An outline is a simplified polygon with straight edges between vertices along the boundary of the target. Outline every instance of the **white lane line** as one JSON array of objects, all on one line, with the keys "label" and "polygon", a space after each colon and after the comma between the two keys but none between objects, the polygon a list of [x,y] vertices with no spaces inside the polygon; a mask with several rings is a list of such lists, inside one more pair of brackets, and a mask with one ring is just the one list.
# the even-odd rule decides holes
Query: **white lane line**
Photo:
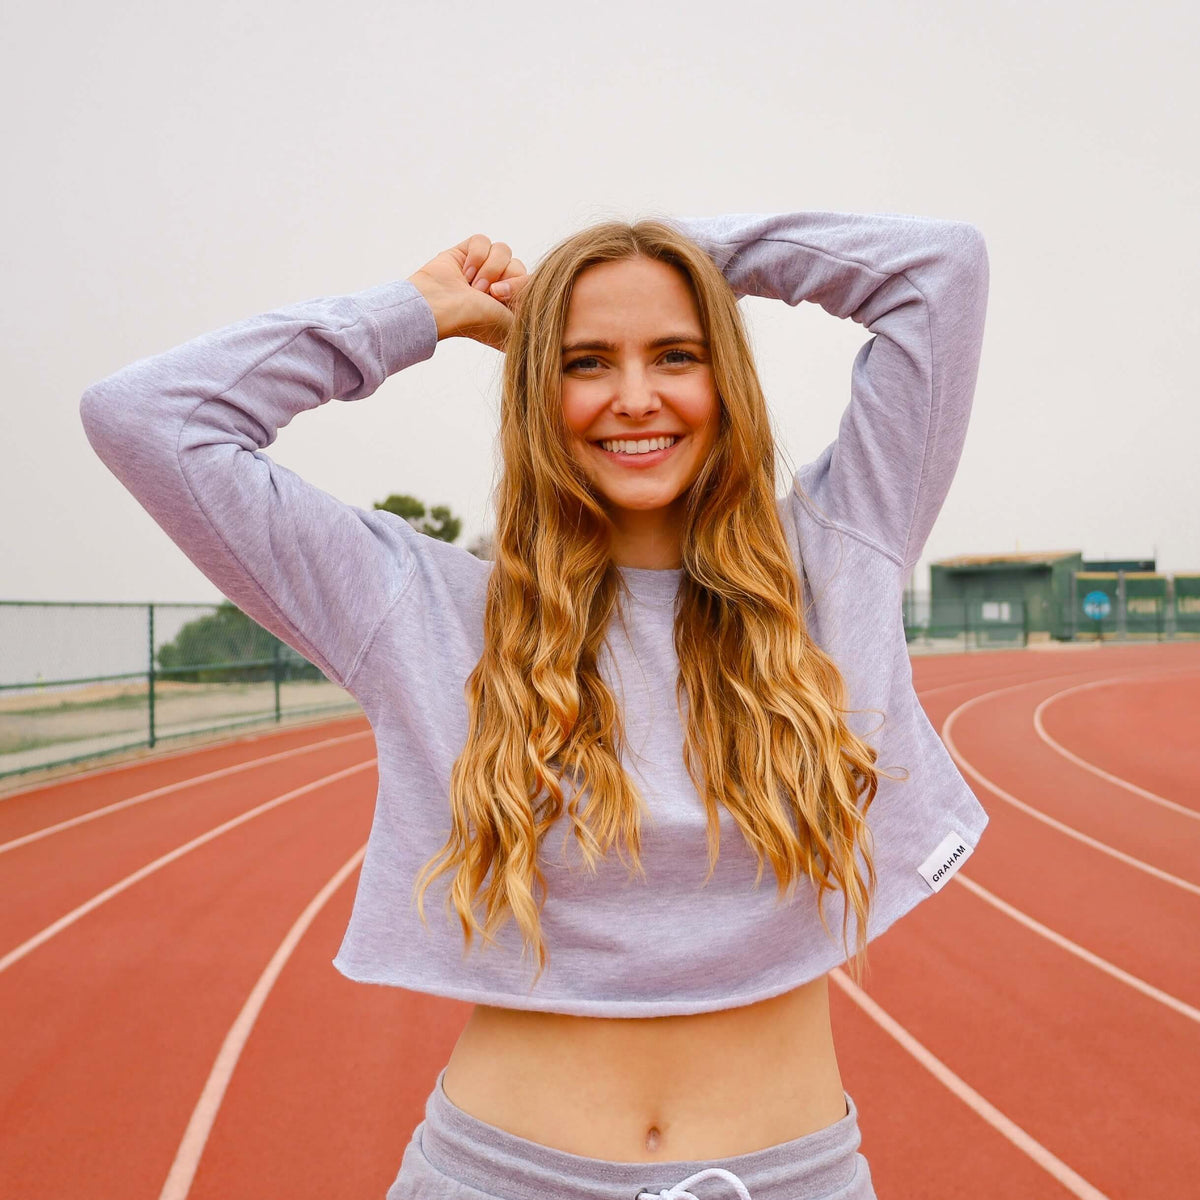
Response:
[{"label": "white lane line", "polygon": [[999,675],[983,681],[977,676],[951,683],[947,683],[923,689],[915,689],[918,697],[924,697],[958,689],[972,685],[977,686],[982,682],[992,683],[998,680],[1006,680],[1016,678],[1028,683],[1043,682],[1063,678],[1074,678],[1085,672],[1079,671],[1067,675],[1030,677],[1027,672],[1016,672]]},{"label": "white lane line", "polygon": [[322,777],[276,797],[227,821],[155,860],[112,885],[50,925],[0,959],[0,973],[92,911],[138,882],[197,848],[259,815],[302,795],[376,765],[378,759],[374,758]]},{"label": "white lane line", "polygon": [[1024,802],[998,786],[975,768],[962,754],[953,740],[952,729],[959,716],[977,704],[996,696],[1032,684],[1019,684],[984,693],[960,705],[949,714],[941,730],[942,740],[962,771],[999,798],[1038,820],[1074,839],[1152,876],[1188,892],[1200,896],[1200,886],[1125,853],[1066,824]]},{"label": "white lane line", "polygon": [[[1041,702],[1034,711],[1033,722],[1036,733],[1045,744],[1072,763],[1106,781],[1191,819],[1200,820],[1200,811],[1167,799],[1104,770],[1066,748],[1048,733],[1043,722],[1043,714],[1048,706],[1073,693],[1128,682],[1127,677],[1111,677],[1071,687],[1053,694]],[[1153,682],[1153,680],[1138,680],[1138,682]]]},{"label": "white lane line", "polygon": [[[1150,673],[1149,678],[1168,678],[1196,673],[1196,667],[1189,665],[1184,667],[1164,668],[1145,666],[1129,668],[1127,674],[1118,677],[1109,675],[1104,678],[1114,678],[1140,680]],[[928,688],[914,688],[915,694],[920,698],[968,686],[979,686],[1002,680],[1018,677],[1017,673],[998,675],[993,679],[975,677]],[[1111,670],[1111,666],[1104,668],[1093,665],[1084,670],[1024,678],[1004,690],[1025,686],[1033,686],[1040,683],[1054,683],[1076,680],[1083,674],[1088,674],[1104,669]]]},{"label": "white lane line", "polygon": [[849,998],[961,1101],[1080,1200],[1109,1200],[1106,1196],[995,1107],[949,1068],[863,991],[838,967],[829,972],[833,980]]},{"label": "white lane line", "polygon": [[957,882],[986,902],[1035,933],[1114,978],[1200,1025],[1200,1010],[1161,990],[1079,945],[1006,902],[973,880],[966,877],[960,871],[951,877],[951,882]]},{"label": "white lane line", "polygon": [[[101,765],[85,770],[73,771],[51,778],[43,778],[23,788],[0,794],[0,805],[50,787],[134,769],[145,764],[157,764],[205,751],[224,747],[253,745],[283,733],[298,732],[365,717],[365,713],[351,711],[340,716],[332,716],[327,719],[314,718],[289,724],[272,725],[256,733],[237,736],[236,729],[229,737],[197,742],[174,749],[160,751],[157,747],[151,753],[139,758],[129,758],[117,761],[107,761]],[[0,787],[5,782],[0,778]]]},{"label": "white lane line", "polygon": [[246,761],[156,788],[70,818],[0,844],[0,854],[112,813],[198,784],[225,777],[298,755],[344,742],[371,736],[371,730],[366,730],[327,739],[299,747]]},{"label": "white lane line", "polygon": [[228,1085],[246,1043],[269,994],[291,955],[316,916],[345,880],[362,860],[366,849],[365,844],[343,865],[315,896],[289,930],[260,976],[224,1040],[188,1124],[160,1195],[160,1200],[184,1200],[187,1196]]}]

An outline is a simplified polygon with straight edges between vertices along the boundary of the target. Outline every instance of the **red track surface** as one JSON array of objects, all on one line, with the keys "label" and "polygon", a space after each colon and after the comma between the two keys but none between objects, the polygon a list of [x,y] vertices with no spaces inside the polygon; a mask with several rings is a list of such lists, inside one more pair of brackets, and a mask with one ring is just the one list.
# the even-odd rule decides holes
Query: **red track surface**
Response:
[{"label": "red track surface", "polygon": [[[158,1200],[223,1047],[267,965],[315,896],[346,866],[344,878],[304,929],[257,1012],[224,1093],[206,1093],[212,1129],[199,1143],[196,1174],[173,1177],[173,1200],[271,1196],[319,1200],[381,1200],[471,1006],[345,980],[329,965],[345,928],[377,783],[370,726],[360,717],[129,763],[0,798],[0,956],[10,955],[0,977],[0,1196]],[[843,1080],[859,1108],[863,1142],[881,1200],[966,1196],[990,1200],[1200,1196],[1200,818],[1200,644],[917,658],[913,671],[925,705],[992,818],[978,851],[944,889],[873,943],[864,999],[839,971],[830,994]],[[4,850],[7,843],[168,784],[176,788]],[[293,794],[131,881],[130,876],[243,813]],[[124,880],[125,886],[56,930],[55,924]]]}]

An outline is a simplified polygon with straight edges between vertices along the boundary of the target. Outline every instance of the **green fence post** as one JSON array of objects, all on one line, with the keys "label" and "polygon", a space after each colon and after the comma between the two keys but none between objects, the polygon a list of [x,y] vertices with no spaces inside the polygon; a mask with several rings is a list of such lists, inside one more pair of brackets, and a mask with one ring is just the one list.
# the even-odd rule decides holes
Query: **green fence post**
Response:
[{"label": "green fence post", "polygon": [[277,724],[281,722],[281,671],[282,667],[281,658],[281,643],[276,639],[273,650],[273,672],[274,682],[275,716]]},{"label": "green fence post", "polygon": [[149,729],[148,746],[153,749],[156,743],[155,720],[155,696],[154,607],[152,603],[148,605],[148,626],[149,636],[148,655],[149,659],[148,674],[148,709]]}]

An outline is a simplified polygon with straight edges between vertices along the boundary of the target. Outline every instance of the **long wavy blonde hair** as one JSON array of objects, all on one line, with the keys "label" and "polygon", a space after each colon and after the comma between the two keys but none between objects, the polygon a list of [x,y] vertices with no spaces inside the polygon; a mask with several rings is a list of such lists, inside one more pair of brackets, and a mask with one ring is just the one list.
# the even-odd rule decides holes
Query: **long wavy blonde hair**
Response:
[{"label": "long wavy blonde hair", "polygon": [[[775,441],[736,296],[705,250],[664,221],[603,222],[563,240],[540,261],[517,299],[505,352],[500,427],[503,473],[498,487],[495,559],[487,585],[483,654],[466,682],[470,731],[449,779],[452,830],[442,850],[425,864],[413,887],[422,921],[424,892],[439,875],[455,871],[445,908],[454,902],[468,950],[477,931],[487,944],[511,914],[536,956],[538,979],[549,959],[539,920],[547,886],[538,862],[538,845],[564,811],[564,775],[577,785],[566,814],[589,869],[614,846],[627,848],[640,875],[640,795],[618,760],[625,741],[619,709],[596,664],[623,582],[611,556],[613,526],[601,496],[571,453],[561,397],[561,349],[574,282],[589,266],[641,256],[673,265],[690,280],[705,331],[721,412],[717,442],[686,495],[681,578],[673,625],[685,764],[706,809],[710,879],[719,854],[719,804],[729,810],[758,859],[757,887],[769,858],[783,897],[805,876],[817,886],[817,908],[827,933],[824,894],[836,886],[845,896],[841,937],[849,960],[847,924],[851,907],[857,921],[853,971],[861,979],[876,876],[866,814],[879,786],[875,751],[845,724],[845,683],[836,665],[806,633],[802,592],[777,511],[774,490]],[[484,925],[474,908],[483,888]],[[866,878],[855,859],[861,849]]]}]

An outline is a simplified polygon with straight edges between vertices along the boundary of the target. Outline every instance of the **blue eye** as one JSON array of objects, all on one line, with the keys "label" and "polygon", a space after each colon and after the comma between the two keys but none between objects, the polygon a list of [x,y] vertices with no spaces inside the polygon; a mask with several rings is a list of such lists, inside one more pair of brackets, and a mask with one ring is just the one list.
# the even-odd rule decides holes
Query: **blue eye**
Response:
[{"label": "blue eye", "polygon": [[[594,356],[586,356],[575,360],[566,366],[565,370],[572,370],[576,368],[593,369],[586,364],[596,364],[599,360]],[[671,355],[680,355],[685,359],[691,361],[696,361],[695,356],[686,351],[677,349],[667,350],[663,356],[664,360]]]}]

